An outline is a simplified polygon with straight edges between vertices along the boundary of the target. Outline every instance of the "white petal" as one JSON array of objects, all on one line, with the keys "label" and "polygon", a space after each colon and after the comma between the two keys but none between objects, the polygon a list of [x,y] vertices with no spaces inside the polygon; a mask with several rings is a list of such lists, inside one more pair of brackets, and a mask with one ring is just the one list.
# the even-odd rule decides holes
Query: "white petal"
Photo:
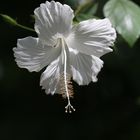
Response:
[{"label": "white petal", "polygon": [[60,47],[56,47],[56,48],[44,45],[41,42],[38,38],[28,37],[22,39],[18,39],[17,46],[16,48],[13,48],[15,58],[16,58],[15,60],[17,63],[19,67],[28,69],[30,72],[34,71],[38,71],[42,69],[42,68],[46,66],[55,59],[57,58],[60,53],[61,48]]},{"label": "white petal", "polygon": [[99,58],[95,56],[92,56],[81,53],[73,49],[70,49],[70,58],[72,74],[73,80],[77,82],[80,85],[88,85],[91,81],[95,82],[97,81],[97,77],[96,77],[98,73],[99,73],[103,65],[103,61]]},{"label": "white petal", "polygon": [[48,94],[51,94],[49,93],[53,94],[55,93],[59,85],[59,81],[61,73],[60,75],[60,71],[61,67],[60,61],[60,57],[59,57],[49,65],[46,69],[41,76],[40,85],[43,87],[41,88],[46,90],[44,91]]},{"label": "white petal", "polygon": [[93,20],[88,20],[81,22],[77,25],[74,26],[73,31],[67,39],[67,42],[68,46],[78,50],[79,51],[88,55],[94,55],[98,57],[99,57],[107,53],[112,51],[112,49],[108,46],[112,46],[116,38],[116,34],[115,30],[111,25],[110,21],[107,19],[99,20],[91,19]]},{"label": "white petal", "polygon": [[57,36],[62,36],[60,35],[66,36],[68,35],[71,29],[72,24],[72,20],[74,16],[73,14],[73,10],[67,5],[63,5],[58,2],[53,2],[55,1],[48,2],[48,0],[45,4],[41,4],[39,8],[35,9],[34,13],[35,13],[36,20],[35,21],[35,29],[37,33],[38,33],[40,38],[46,42],[46,43],[50,45],[54,45],[56,40],[55,40]]}]

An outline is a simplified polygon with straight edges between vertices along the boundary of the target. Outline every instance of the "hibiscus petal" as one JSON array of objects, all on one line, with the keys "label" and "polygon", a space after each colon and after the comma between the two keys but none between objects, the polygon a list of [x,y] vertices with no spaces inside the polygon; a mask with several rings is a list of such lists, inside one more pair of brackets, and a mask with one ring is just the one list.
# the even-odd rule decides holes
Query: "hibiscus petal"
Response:
[{"label": "hibiscus petal", "polygon": [[38,38],[28,37],[22,39],[18,39],[17,46],[16,48],[13,48],[15,58],[16,58],[15,60],[17,63],[19,67],[28,69],[30,72],[34,71],[38,71],[42,69],[42,68],[46,66],[55,59],[57,58],[60,53],[61,48],[59,47],[52,47],[44,45],[41,42]]},{"label": "hibiscus petal", "polygon": [[59,57],[49,65],[46,69],[41,76],[40,85],[41,86],[43,87],[41,88],[46,90],[44,91],[48,94],[51,94],[49,93],[54,94],[56,91],[59,83],[60,75],[60,57]]},{"label": "hibiscus petal", "polygon": [[72,20],[74,16],[73,14],[73,10],[67,5],[63,5],[58,2],[53,2],[55,1],[48,2],[48,0],[45,4],[41,4],[39,8],[35,9],[34,13],[35,13],[36,20],[35,21],[35,29],[38,34],[39,34],[39,38],[41,38],[45,42],[50,45],[54,45],[56,42],[56,37],[63,35],[63,36],[67,36],[69,33],[71,29],[72,24]]},{"label": "hibiscus petal", "polygon": [[93,20],[88,20],[81,22],[77,25],[75,25],[72,32],[68,38],[67,37],[67,42],[68,46],[74,48],[72,49],[76,49],[79,51],[88,55],[94,55],[98,57],[99,57],[107,53],[112,51],[112,49],[108,46],[112,46],[116,38],[116,34],[115,30],[111,25],[110,21],[107,19],[100,20],[92,19]]},{"label": "hibiscus petal", "polygon": [[97,77],[96,77],[99,72],[101,69],[103,65],[103,61],[99,58],[95,56],[92,56],[81,53],[76,50],[75,50],[71,48],[70,49],[70,58],[72,74],[73,80],[77,82],[80,85],[88,85],[91,81],[95,82],[97,81]]}]

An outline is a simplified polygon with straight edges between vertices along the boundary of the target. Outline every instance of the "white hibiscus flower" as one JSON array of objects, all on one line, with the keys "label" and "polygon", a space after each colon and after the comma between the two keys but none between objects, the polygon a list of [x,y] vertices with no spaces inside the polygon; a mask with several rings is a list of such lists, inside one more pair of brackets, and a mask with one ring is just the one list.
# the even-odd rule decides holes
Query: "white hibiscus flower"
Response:
[{"label": "white hibiscus flower", "polygon": [[51,1],[51,2],[46,1],[46,3],[41,4],[39,8],[36,8],[34,12],[35,16],[35,30],[38,34],[38,38],[32,37],[27,37],[22,39],[18,39],[17,43],[17,47],[13,49],[17,64],[21,68],[25,68],[32,72],[34,71],[38,72],[43,68],[47,66],[46,70],[45,70],[41,76],[40,84],[47,94],[56,94],[54,93],[62,94],[63,97],[67,98],[68,102],[66,107],[66,112],[71,112],[75,110],[71,104],[70,99],[73,95],[73,90],[71,82],[71,77],[75,81],[80,85],[88,85],[91,81],[96,82],[97,80],[97,76],[103,65],[103,61],[99,58],[105,54],[112,51],[111,47],[116,39],[116,34],[115,30],[108,19],[98,19],[100,20],[92,19],[83,21],[78,24],[74,25],[72,23],[74,17],[73,10],[67,5],[63,5],[58,2]]}]

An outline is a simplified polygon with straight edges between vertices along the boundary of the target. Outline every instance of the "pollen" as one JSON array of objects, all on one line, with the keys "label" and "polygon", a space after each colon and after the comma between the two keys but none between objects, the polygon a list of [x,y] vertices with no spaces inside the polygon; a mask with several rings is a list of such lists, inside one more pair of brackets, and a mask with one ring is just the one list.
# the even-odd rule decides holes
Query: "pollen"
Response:
[{"label": "pollen", "polygon": [[74,93],[73,88],[72,82],[71,79],[71,75],[67,73],[65,74],[63,73],[60,78],[60,94],[61,94],[63,98],[68,100],[68,103],[66,107],[65,108],[65,112],[68,113],[72,113],[72,111],[75,111],[74,107],[72,106],[70,102],[70,98],[73,98]]},{"label": "pollen", "polygon": [[[72,98],[73,98],[74,93],[73,88],[73,87],[70,74],[66,74],[66,80],[68,91],[69,97]],[[64,85],[65,85],[64,73],[63,73],[60,78],[60,93],[65,100],[67,98],[66,89]]]}]

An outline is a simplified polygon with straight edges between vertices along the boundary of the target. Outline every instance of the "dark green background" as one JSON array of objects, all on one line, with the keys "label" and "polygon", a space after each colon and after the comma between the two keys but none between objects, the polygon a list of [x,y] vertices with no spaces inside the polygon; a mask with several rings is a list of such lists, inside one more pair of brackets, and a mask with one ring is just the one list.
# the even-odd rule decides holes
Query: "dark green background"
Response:
[{"label": "dark green background", "polygon": [[[64,107],[67,103],[59,96],[47,96],[44,91],[42,91],[39,85],[40,76],[42,72],[36,73],[30,73],[25,69],[20,69],[16,64],[14,60],[12,48],[16,46],[16,42],[18,38],[23,38],[27,36],[37,36],[34,33],[10,26],[0,19],[0,140],[56,140],[54,139],[63,140],[79,140],[83,139],[90,140],[140,140],[140,40],[137,41],[133,49],[130,49],[126,43],[119,37],[118,38],[116,44],[116,51],[113,52],[102,57],[105,63],[104,66],[98,76],[98,82],[89,84],[88,86],[78,86],[75,82],[74,85],[75,97],[72,101],[76,109],[74,113],[69,115],[64,113]],[[33,10],[41,3],[45,1],[41,0],[33,0],[23,1],[17,0],[6,1],[2,0],[0,3],[0,12],[11,16],[17,18],[18,22],[28,26],[33,27],[33,23],[29,15],[33,14]],[[100,9],[97,14],[98,15],[102,16],[102,6],[106,1],[100,0]],[[140,1],[134,1],[139,5]]]}]

